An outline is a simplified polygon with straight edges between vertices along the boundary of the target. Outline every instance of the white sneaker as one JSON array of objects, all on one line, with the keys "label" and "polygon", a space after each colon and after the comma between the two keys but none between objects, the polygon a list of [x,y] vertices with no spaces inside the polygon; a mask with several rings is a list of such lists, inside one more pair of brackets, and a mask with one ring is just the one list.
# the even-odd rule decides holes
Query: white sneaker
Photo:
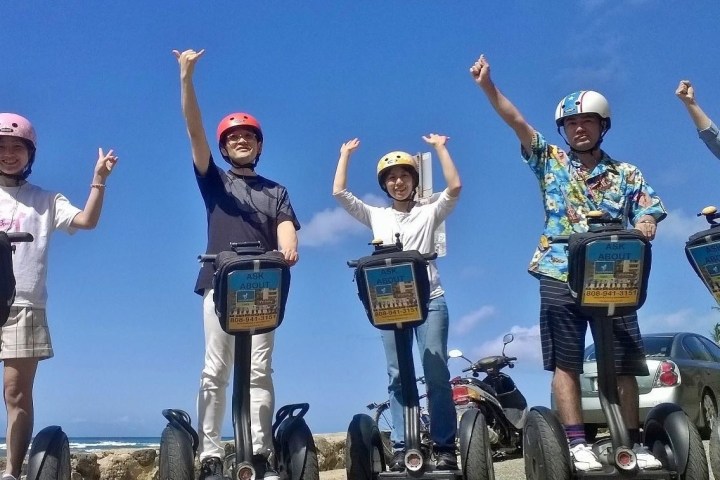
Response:
[{"label": "white sneaker", "polygon": [[662,463],[655,457],[650,452],[645,446],[635,443],[632,450],[635,454],[637,458],[638,466],[641,469],[658,469],[662,468]]},{"label": "white sneaker", "polygon": [[569,449],[576,469],[581,471],[602,470],[602,465],[592,450],[591,447],[585,444],[579,444]]}]

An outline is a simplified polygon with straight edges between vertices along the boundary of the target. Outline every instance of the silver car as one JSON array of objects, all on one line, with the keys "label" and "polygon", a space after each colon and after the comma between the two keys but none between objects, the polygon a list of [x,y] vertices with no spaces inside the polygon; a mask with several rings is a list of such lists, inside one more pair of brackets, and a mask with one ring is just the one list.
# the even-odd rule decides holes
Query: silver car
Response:
[{"label": "silver car", "polygon": [[[682,408],[697,427],[704,439],[708,439],[713,426],[717,420],[718,404],[720,393],[720,347],[704,336],[695,333],[681,332],[657,333],[642,335],[646,354],[646,359],[650,375],[637,378],[639,390],[640,419],[642,423],[648,412],[656,405],[666,402],[676,403]],[[596,435],[598,427],[605,426],[605,418],[601,410],[597,388],[597,368],[594,344],[585,349],[584,372],[581,376],[582,408],[588,441]]]}]

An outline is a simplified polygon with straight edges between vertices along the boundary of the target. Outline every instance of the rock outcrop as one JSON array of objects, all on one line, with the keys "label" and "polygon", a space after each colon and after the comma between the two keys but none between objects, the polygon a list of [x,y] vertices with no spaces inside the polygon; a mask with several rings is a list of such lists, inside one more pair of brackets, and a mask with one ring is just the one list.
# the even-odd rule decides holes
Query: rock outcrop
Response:
[{"label": "rock outcrop", "polygon": [[[140,450],[114,450],[95,453],[71,453],[71,480],[159,480],[158,472],[159,462],[159,450],[148,449]],[[314,435],[320,471],[344,469],[345,434],[327,434],[325,435]],[[235,447],[231,444],[226,444],[226,452],[233,452]],[[0,468],[4,468],[4,458],[0,463]],[[23,475],[25,474],[26,464],[23,468]]]}]

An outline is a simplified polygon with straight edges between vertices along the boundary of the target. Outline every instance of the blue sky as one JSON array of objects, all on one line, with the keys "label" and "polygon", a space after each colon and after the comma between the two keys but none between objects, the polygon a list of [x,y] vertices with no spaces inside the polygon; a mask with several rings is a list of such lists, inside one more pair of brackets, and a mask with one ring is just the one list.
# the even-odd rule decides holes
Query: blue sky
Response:
[{"label": "blue sky", "polygon": [[[3,46],[0,109],[29,116],[38,131],[38,155],[31,181],[61,191],[80,207],[85,203],[98,146],[115,149],[121,159],[108,183],[105,208],[98,229],[69,236],[58,233],[51,248],[49,317],[57,357],[41,363],[36,383],[36,430],[47,424],[61,424],[70,435],[159,435],[164,425],[162,408],[183,408],[194,413],[203,353],[201,301],[192,291],[205,241],[205,214],[192,172],[190,150],[180,110],[178,68],[172,49],[207,49],[196,70],[196,86],[208,135],[212,139],[217,121],[230,111],[249,111],[261,120],[266,138],[259,172],[287,186],[300,221],[300,263],[295,267],[285,320],[277,333],[274,361],[277,404],[309,401],[308,421],[314,433],[344,431],[353,414],[386,395],[385,360],[379,336],[366,319],[345,261],[366,254],[371,233],[340,210],[330,194],[340,143],[357,136],[362,143],[349,168],[349,188],[360,196],[384,202],[373,173],[378,157],[391,150],[428,151],[420,136],[433,131],[451,136],[449,148],[465,184],[459,205],[447,222],[448,256],[438,262],[451,314],[450,346],[473,358],[499,352],[502,335],[512,331],[517,338],[507,352],[520,358],[512,374],[531,404],[549,404],[549,375],[540,369],[537,281],[525,272],[544,220],[535,178],[520,159],[517,139],[493,112],[467,71],[481,52],[488,56],[496,83],[539,131],[558,142],[552,115],[558,100],[571,91],[590,88],[604,93],[611,103],[614,124],[603,146],[612,156],[638,165],[671,212],[659,227],[648,299],[639,316],[642,331],[689,330],[707,334],[719,319],[713,300],[689,266],[683,252],[684,240],[704,225],[694,214],[706,205],[716,203],[720,163],[704,148],[674,91],[679,79],[690,78],[707,113],[720,119],[719,61],[709,47],[716,45],[720,4],[649,1],[383,2],[331,2],[12,2],[1,5],[0,42]],[[464,364],[451,359],[451,373],[458,374]],[[436,164],[436,187],[443,187]]]}]

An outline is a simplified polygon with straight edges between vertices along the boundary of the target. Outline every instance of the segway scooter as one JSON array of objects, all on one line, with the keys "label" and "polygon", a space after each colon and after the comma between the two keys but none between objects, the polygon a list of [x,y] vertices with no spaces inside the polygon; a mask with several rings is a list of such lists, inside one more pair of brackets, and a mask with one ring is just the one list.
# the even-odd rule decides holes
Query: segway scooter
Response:
[{"label": "segway scooter", "polygon": [[[685,250],[688,259],[692,267],[720,306],[720,214],[715,206],[707,206],[696,216],[704,216],[710,226],[709,228],[691,235],[686,243]],[[716,477],[720,476],[720,423],[717,416],[717,406],[714,404],[715,410],[714,426],[711,423],[710,450],[710,462],[713,473]]]},{"label": "segway scooter", "polygon": [[404,404],[405,472],[387,472],[382,440],[377,425],[369,415],[359,414],[354,416],[348,428],[345,459],[348,480],[402,479],[406,478],[444,480],[485,480],[494,478],[490,446],[485,418],[478,409],[470,409],[462,416],[458,430],[461,462],[461,470],[442,471],[433,469],[429,448],[422,444],[420,436],[419,401],[412,351],[407,338],[413,334],[412,328],[423,323],[427,316],[430,291],[427,269],[428,261],[435,258],[436,254],[421,254],[417,251],[404,251],[397,234],[396,244],[384,246],[381,241],[373,241],[374,249],[372,255],[348,262],[348,266],[354,267],[358,293],[372,325],[378,329],[394,331]]},{"label": "segway scooter", "polygon": [[598,367],[598,393],[602,409],[606,417],[610,436],[599,440],[592,447],[603,468],[597,471],[576,471],[571,461],[567,440],[561,423],[552,411],[544,407],[532,407],[526,423],[523,441],[526,477],[533,480],[602,479],[632,478],[637,479],[661,479],[706,480],[709,474],[705,453],[698,430],[678,405],[669,403],[659,404],[648,413],[644,426],[644,444],[662,464],[662,469],[640,470],[627,427],[621,414],[614,361],[613,334],[613,318],[630,314],[640,308],[645,300],[651,260],[650,244],[638,230],[625,230],[619,221],[605,218],[601,212],[589,212],[588,217],[589,231],[551,240],[568,244],[568,284],[581,310],[594,318],[595,325],[593,329]]},{"label": "segway scooter", "polygon": [[[235,337],[235,348],[232,405],[235,453],[225,457],[224,468],[225,476],[217,479],[254,480],[257,475],[252,463],[253,452],[250,425],[250,381],[251,335],[271,332],[282,322],[290,281],[290,270],[281,253],[264,251],[259,242],[230,244],[230,250],[214,255],[200,255],[200,261],[215,263],[214,302],[223,331]],[[278,410],[272,429],[276,469],[281,480],[319,480],[319,473],[316,448],[311,432],[303,417],[310,407],[307,403],[284,406]],[[169,421],[161,439],[159,480],[182,480],[194,478],[194,455],[197,449],[198,437],[191,425],[189,415],[181,410],[166,410],[162,413]]]},{"label": "segway scooter", "polygon": [[[59,426],[48,426],[36,434],[31,445],[28,463],[27,480],[69,480],[71,472],[70,461],[69,441],[66,435]],[[0,327],[6,323],[15,297],[15,280],[12,261],[12,255],[15,250],[13,243],[22,242],[30,242],[34,240],[32,234],[25,232],[0,232],[0,261],[2,280],[0,288]]]}]

